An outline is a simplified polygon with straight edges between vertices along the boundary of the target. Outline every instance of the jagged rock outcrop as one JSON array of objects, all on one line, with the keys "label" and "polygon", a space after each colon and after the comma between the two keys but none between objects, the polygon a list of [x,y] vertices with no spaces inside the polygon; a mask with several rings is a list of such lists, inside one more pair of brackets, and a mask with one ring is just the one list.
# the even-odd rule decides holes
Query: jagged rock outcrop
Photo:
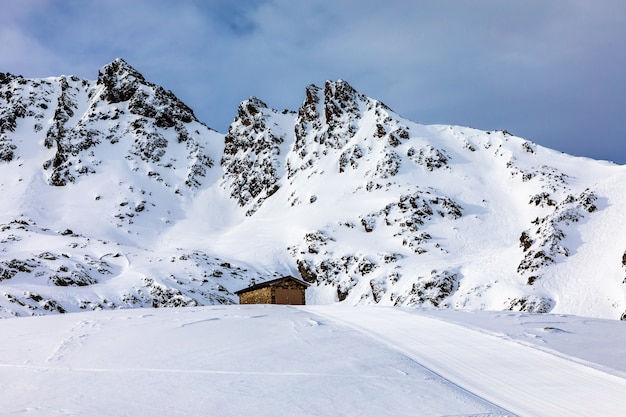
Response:
[{"label": "jagged rock outcrop", "polygon": [[17,150],[16,139],[13,135],[17,129],[18,123],[27,118],[33,123],[33,129],[36,133],[42,130],[46,112],[53,103],[50,97],[53,93],[53,84],[47,80],[28,80],[23,77],[5,73],[0,73],[0,162],[10,162],[15,159]]},{"label": "jagged rock outcrop", "polygon": [[532,221],[534,228],[522,232],[520,239],[520,244],[525,254],[517,269],[520,274],[525,275],[533,274],[527,283],[532,284],[538,279],[537,272],[543,268],[557,262],[559,257],[568,257],[571,250],[562,243],[566,236],[565,229],[584,218],[586,214],[593,213],[597,209],[594,203],[598,196],[587,188],[576,197],[568,193],[562,202],[556,203],[550,199],[547,194],[542,193],[540,199],[535,196],[531,197],[530,204],[543,205],[544,200],[547,206],[553,207],[554,211],[546,216]]},{"label": "jagged rock outcrop", "polygon": [[295,138],[293,151],[302,161],[292,161],[291,170],[312,168],[314,159],[327,154],[329,149],[339,150],[343,148],[355,134],[357,129],[356,123],[361,117],[360,104],[368,98],[359,94],[345,81],[331,82],[327,81],[323,90],[313,85],[308,86],[306,90],[306,98],[299,110],[295,125]]},{"label": "jagged rock outcrop", "polygon": [[224,139],[225,144],[221,164],[224,169],[223,185],[230,190],[230,196],[235,199],[240,207],[247,207],[247,215],[252,215],[262,204],[264,200],[276,192],[280,186],[279,181],[282,168],[280,163],[282,158],[280,145],[284,143],[290,132],[283,131],[281,125],[271,119],[279,116],[277,111],[269,109],[265,103],[258,99],[253,97],[241,103],[236,117]]},{"label": "jagged rock outcrop", "polygon": [[[394,148],[404,139],[408,139],[408,131],[389,115],[390,109],[382,103],[367,97],[359,93],[345,81],[340,80],[335,82],[327,81],[323,90],[313,84],[307,87],[305,100],[300,107],[295,121],[293,154],[298,158],[288,158],[288,177],[292,177],[299,170],[314,168],[316,159],[329,155],[337,160],[339,173],[343,173],[347,167],[358,168],[358,161],[374,148],[370,144],[365,150],[358,144],[350,144],[360,131],[366,131],[368,136],[372,134],[372,128],[375,126],[374,137],[379,140],[386,140]],[[376,170],[384,177],[398,168],[393,166],[396,159],[394,151],[388,150],[380,159],[382,164]],[[376,116],[374,124],[364,128],[359,124],[366,112],[374,112]]]},{"label": "jagged rock outcrop", "polygon": [[[116,145],[119,154],[144,165],[151,164],[160,169],[147,169],[149,175],[156,180],[163,179],[163,174],[157,171],[178,169],[182,172],[178,175],[189,189],[197,188],[218,155],[212,156],[208,154],[205,144],[207,128],[197,120],[191,109],[175,97],[173,93],[145,80],[143,76],[123,60],[119,59],[101,68],[96,83],[73,76],[42,80],[30,80],[6,74],[1,77],[0,104],[0,158],[6,162],[12,161],[19,150],[15,138],[8,134],[14,132],[20,119],[28,118],[36,137],[45,132],[42,143],[53,152],[51,158],[43,162],[43,168],[48,174],[50,185],[61,186],[76,182],[79,177],[95,173],[102,162],[98,157],[99,149],[107,144]],[[186,161],[178,161],[168,154],[178,154],[179,144],[183,144],[187,152]]]}]

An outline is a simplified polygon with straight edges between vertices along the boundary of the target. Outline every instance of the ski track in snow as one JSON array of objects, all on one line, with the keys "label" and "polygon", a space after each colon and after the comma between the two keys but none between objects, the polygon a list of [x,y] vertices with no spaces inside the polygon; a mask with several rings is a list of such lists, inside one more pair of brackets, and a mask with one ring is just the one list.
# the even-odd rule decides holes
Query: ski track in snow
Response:
[{"label": "ski track in snow", "polygon": [[60,344],[56,349],[45,361],[49,363],[58,361],[62,359],[67,355],[77,350],[84,345],[86,339],[92,334],[99,331],[100,327],[101,327],[99,322],[91,320],[82,320],[69,330],[69,335]]},{"label": "ski track in snow", "polygon": [[0,363],[0,368],[14,368],[34,371],[57,372],[65,372],[69,371],[73,372],[127,374],[133,373],[172,374],[226,375],[253,376],[290,377],[310,376],[315,377],[335,377],[357,379],[379,379],[387,381],[393,378],[388,376],[384,376],[365,374],[334,373],[310,372],[277,372],[265,371],[261,372],[251,371],[233,371],[211,370],[187,369],[155,368],[78,368],[74,367],[68,368],[56,366],[50,366],[10,364],[4,364]]},{"label": "ski track in snow", "polygon": [[626,409],[626,379],[591,368],[572,360],[511,341],[435,319],[414,315],[408,320],[400,316],[410,314],[397,309],[383,307],[371,309],[350,307],[322,308],[309,306],[300,308],[306,311],[346,325],[362,332],[406,355],[437,375],[477,397],[520,416],[537,417],[541,416],[562,417],[617,416]]},{"label": "ski track in snow", "polygon": [[197,308],[83,313],[0,321],[0,335],[5,342],[0,348],[0,378],[6,385],[0,398],[0,415],[63,416],[167,416],[285,416],[296,415],[304,417],[399,416],[465,416],[502,417],[511,415],[437,377],[398,352],[356,331],[345,331],[344,325],[331,323],[306,311],[286,306],[230,306]]},{"label": "ski track in snow", "polygon": [[[370,417],[522,417],[559,416],[619,417],[626,408],[626,380],[620,372],[626,367],[619,359],[623,353],[620,323],[562,316],[534,316],[510,312],[512,320],[494,320],[494,313],[469,313],[370,306],[296,306],[240,305],[234,306],[106,311],[6,320],[0,320],[0,380],[5,382],[0,400],[0,415],[147,417],[233,416]],[[525,332],[537,329],[549,343],[530,345]],[[598,353],[607,357],[606,372],[583,360],[597,360]],[[574,350],[546,351],[561,346],[560,342],[578,346]]]}]

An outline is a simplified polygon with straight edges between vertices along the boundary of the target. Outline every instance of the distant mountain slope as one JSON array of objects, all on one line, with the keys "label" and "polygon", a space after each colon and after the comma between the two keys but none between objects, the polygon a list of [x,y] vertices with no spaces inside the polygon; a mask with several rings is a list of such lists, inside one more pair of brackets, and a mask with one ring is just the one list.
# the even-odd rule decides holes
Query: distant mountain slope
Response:
[{"label": "distant mountain slope", "polygon": [[297,111],[275,111],[255,97],[242,102],[227,134],[220,134],[200,123],[190,109],[170,92],[145,80],[139,72],[119,58],[101,69],[96,82],[70,77],[31,79],[0,73],[0,316],[98,308],[204,304],[237,302],[233,292],[254,282],[285,274],[299,275],[314,285],[309,289],[309,302],[378,303],[392,305],[572,313],[618,319],[625,313],[626,231],[626,167],[562,154],[502,131],[487,132],[458,126],[422,125],[406,120],[381,103],[362,94],[342,80],[306,88],[304,102]]}]

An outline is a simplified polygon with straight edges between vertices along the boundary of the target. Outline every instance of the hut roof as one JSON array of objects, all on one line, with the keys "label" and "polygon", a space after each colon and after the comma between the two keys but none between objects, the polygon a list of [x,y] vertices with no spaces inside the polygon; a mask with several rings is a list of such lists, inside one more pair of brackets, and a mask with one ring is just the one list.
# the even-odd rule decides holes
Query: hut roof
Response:
[{"label": "hut roof", "polygon": [[305,287],[311,286],[306,282],[296,278],[292,276],[286,276],[284,277],[264,282],[250,286],[244,289],[239,290],[234,293],[237,295],[262,288],[269,287],[282,283],[286,281],[293,281]]}]

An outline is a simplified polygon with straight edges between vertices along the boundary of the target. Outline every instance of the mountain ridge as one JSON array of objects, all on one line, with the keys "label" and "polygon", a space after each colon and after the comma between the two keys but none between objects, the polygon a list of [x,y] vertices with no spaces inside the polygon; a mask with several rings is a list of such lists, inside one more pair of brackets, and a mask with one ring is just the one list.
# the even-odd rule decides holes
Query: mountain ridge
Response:
[{"label": "mountain ridge", "polygon": [[304,101],[298,110],[276,111],[254,96],[241,103],[226,135],[209,128],[172,93],[148,81],[124,60],[118,59],[100,69],[96,82],[66,76],[36,80],[0,73],[0,191],[6,198],[0,207],[0,316],[141,306],[195,305],[237,302],[233,292],[252,283],[286,274],[298,275],[313,284],[309,292],[310,302],[376,303],[390,305],[569,313],[623,319],[626,312],[624,285],[626,239],[616,232],[626,227],[619,214],[626,208],[623,166],[562,154],[502,131],[485,131],[455,126],[418,124],[401,117],[383,103],[359,93],[343,79],[306,87]]}]

